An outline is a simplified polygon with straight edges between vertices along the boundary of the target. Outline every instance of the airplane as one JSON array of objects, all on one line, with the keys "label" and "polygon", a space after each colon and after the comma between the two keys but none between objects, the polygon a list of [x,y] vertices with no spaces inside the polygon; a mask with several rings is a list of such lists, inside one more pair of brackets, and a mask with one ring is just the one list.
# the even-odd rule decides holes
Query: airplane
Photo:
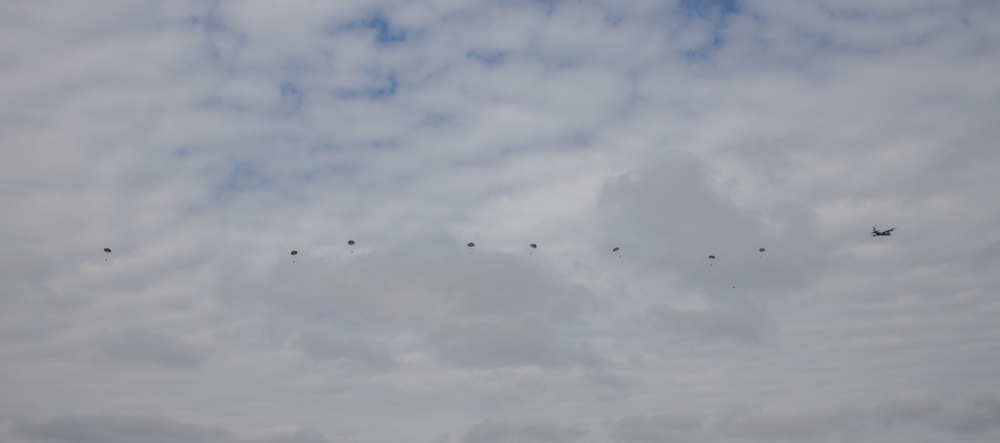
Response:
[{"label": "airplane", "polygon": [[878,231],[873,225],[873,231],[869,234],[874,237],[879,236],[890,236],[892,232],[892,231],[897,228],[893,228],[883,231]]}]

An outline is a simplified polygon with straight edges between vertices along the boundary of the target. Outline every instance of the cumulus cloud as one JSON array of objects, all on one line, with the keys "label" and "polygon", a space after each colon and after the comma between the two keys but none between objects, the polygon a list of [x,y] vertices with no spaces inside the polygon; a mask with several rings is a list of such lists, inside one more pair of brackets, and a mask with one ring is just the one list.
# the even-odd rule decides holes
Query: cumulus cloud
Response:
[{"label": "cumulus cloud", "polygon": [[[774,340],[779,324],[767,311],[769,302],[809,288],[821,274],[824,261],[817,231],[817,218],[810,209],[786,200],[776,201],[763,207],[743,207],[727,194],[724,184],[716,183],[706,161],[686,152],[675,151],[663,155],[658,164],[630,172],[609,181],[602,191],[598,205],[604,242],[622,246],[622,259],[634,267],[633,279],[656,281],[643,291],[656,291],[655,299],[666,301],[649,306],[640,318],[645,326],[680,339],[728,340],[744,344],[758,344]],[[675,300],[687,306],[671,305],[667,300]]]},{"label": "cumulus cloud", "polygon": [[[727,298],[729,293],[719,281],[738,282],[766,294],[767,298],[805,286],[822,261],[818,245],[816,216],[810,209],[787,200],[775,201],[766,206],[742,207],[725,193],[723,184],[714,182],[707,162],[689,153],[674,151],[663,155],[659,163],[621,176],[609,182],[602,191],[598,205],[604,236],[607,242],[618,242],[627,253],[622,256],[642,267],[645,273],[664,271],[673,272],[684,286],[703,291],[712,298]],[[767,253],[758,253],[763,246]],[[710,262],[709,255],[717,257]]]},{"label": "cumulus cloud", "polygon": [[[390,331],[396,334],[410,333],[421,337],[441,364],[481,367],[497,367],[531,365],[556,366],[581,364],[592,358],[584,347],[562,334],[560,330],[580,322],[592,295],[583,288],[554,278],[523,258],[504,253],[460,247],[460,242],[446,236],[431,236],[382,252],[354,254],[351,261],[337,264],[324,261],[308,261],[276,267],[269,273],[247,281],[236,282],[226,290],[226,299],[234,303],[257,303],[287,311],[326,312],[331,313],[317,321],[332,333]],[[308,355],[321,359],[349,349],[353,360],[384,367],[393,360],[386,349],[373,343],[363,344],[355,339],[323,338],[313,332],[302,337],[299,342]]]},{"label": "cumulus cloud", "polygon": [[[101,0],[84,5],[0,1],[0,144],[5,147],[0,169],[0,379],[0,430],[21,441],[527,441],[698,441],[755,440],[996,441],[995,367],[1000,366],[996,260],[1000,157],[996,153],[1000,59],[1000,9],[990,2],[670,1],[334,2],[290,1],[136,2]],[[892,237],[868,238],[871,225],[898,228]]]}]

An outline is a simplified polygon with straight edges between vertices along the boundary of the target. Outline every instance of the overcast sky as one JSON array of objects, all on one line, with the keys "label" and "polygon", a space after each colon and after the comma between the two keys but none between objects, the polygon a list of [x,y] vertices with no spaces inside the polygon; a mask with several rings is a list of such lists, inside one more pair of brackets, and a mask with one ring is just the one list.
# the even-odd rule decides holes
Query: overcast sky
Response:
[{"label": "overcast sky", "polygon": [[[0,443],[163,443],[850,442],[908,443],[1000,441],[1000,37],[1000,6],[993,0],[653,0],[51,1],[0,2]],[[869,237],[873,225],[894,235]]]}]

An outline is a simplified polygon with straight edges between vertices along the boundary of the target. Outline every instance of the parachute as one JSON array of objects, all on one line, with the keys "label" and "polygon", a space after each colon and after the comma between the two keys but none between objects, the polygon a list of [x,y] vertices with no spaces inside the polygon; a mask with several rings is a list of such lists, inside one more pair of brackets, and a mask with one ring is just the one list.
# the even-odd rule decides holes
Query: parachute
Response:
[{"label": "parachute", "polygon": [[[472,242],[469,242],[467,245],[467,247],[472,248],[476,245]],[[473,253],[472,252],[472,250],[470,248],[469,254]]]},{"label": "parachute", "polygon": [[355,241],[353,240],[348,240],[347,244],[350,246],[352,246],[351,251],[352,254],[353,252],[353,245],[355,245]]},{"label": "parachute", "polygon": [[[709,259],[714,261],[717,258],[713,255],[709,255],[708,257]],[[710,266],[712,266],[712,262],[710,262]]]},{"label": "parachute", "polygon": [[[106,247],[106,248],[103,249],[104,252],[109,253],[111,252],[111,249]],[[107,258],[104,260],[107,261]]]},{"label": "parachute", "polygon": [[761,254],[767,250],[764,248],[759,248],[759,258],[763,255]]},{"label": "parachute", "polygon": [[[295,256],[299,253],[298,252],[297,250],[292,250],[290,253],[290,255]],[[295,261],[293,258],[293,263],[295,263]]]},{"label": "parachute", "polygon": [[[533,243],[529,244],[529,246],[531,249],[535,249],[537,248],[537,244]],[[531,252],[529,252],[529,255],[531,255]]]}]

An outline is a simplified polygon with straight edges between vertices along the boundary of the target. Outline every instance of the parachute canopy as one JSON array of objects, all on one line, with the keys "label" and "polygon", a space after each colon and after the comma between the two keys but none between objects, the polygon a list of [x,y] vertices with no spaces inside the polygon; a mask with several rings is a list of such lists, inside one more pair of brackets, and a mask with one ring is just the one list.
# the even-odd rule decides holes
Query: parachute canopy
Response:
[{"label": "parachute canopy", "polygon": [[759,248],[759,252],[765,252],[766,249],[764,248]]},{"label": "parachute canopy", "polygon": [[297,250],[293,250],[289,253],[293,256],[297,255],[298,253],[298,251]]},{"label": "parachute canopy", "polygon": [[528,246],[531,246],[529,247],[533,249],[537,248],[537,244],[533,243]]},{"label": "parachute canopy", "polygon": [[104,248],[103,251],[107,253],[110,253],[111,251],[111,249],[109,248]]},{"label": "parachute canopy", "polygon": [[350,245],[354,245],[355,243],[355,241],[353,240],[348,240],[347,244]]},{"label": "parachute canopy", "polygon": [[613,250],[613,252],[615,252],[619,251],[620,247],[614,247]]},{"label": "parachute canopy", "polygon": [[713,255],[709,255],[708,257],[709,259],[713,259],[713,260],[717,258]]},{"label": "parachute canopy", "polygon": [[466,245],[469,247],[473,247],[476,245],[472,242],[470,242]]}]

